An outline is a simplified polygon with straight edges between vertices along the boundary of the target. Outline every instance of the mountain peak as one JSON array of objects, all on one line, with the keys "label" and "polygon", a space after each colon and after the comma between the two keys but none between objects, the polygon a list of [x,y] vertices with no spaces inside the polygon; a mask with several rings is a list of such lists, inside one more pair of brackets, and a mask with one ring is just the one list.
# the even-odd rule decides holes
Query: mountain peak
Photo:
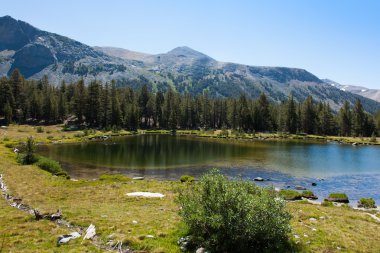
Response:
[{"label": "mountain peak", "polygon": [[22,21],[19,21],[7,15],[7,16],[0,17],[0,50],[8,49],[9,50],[18,50],[22,47],[29,43],[33,38],[41,32],[41,31],[27,23]]},{"label": "mountain peak", "polygon": [[170,55],[174,55],[180,57],[199,58],[210,58],[210,59],[212,58],[204,54],[189,47],[185,46],[181,46],[173,49],[166,54]]}]

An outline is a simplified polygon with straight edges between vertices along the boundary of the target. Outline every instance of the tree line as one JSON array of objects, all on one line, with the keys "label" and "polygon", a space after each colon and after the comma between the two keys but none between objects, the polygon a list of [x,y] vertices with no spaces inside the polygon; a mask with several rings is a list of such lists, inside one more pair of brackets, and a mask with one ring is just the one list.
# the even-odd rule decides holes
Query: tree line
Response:
[{"label": "tree line", "polygon": [[359,98],[352,108],[347,100],[336,114],[327,102],[315,102],[310,96],[301,102],[297,102],[290,93],[287,100],[280,103],[270,101],[263,92],[257,99],[250,99],[244,94],[234,98],[211,98],[206,91],[202,95],[194,96],[187,93],[181,94],[170,88],[165,91],[153,91],[147,84],[135,90],[130,87],[117,87],[114,81],[103,83],[94,80],[86,86],[83,80],[71,83],[61,82],[59,86],[49,83],[47,76],[38,81],[32,80],[25,80],[17,69],[8,78],[3,76],[0,80],[0,112],[6,125],[12,122],[19,123],[27,123],[50,124],[71,121],[82,127],[107,129],[116,128],[123,128],[133,130],[140,129],[231,129],[247,132],[261,131],[315,134],[321,135],[366,136],[374,135],[380,127],[380,110],[375,116],[365,112]]}]

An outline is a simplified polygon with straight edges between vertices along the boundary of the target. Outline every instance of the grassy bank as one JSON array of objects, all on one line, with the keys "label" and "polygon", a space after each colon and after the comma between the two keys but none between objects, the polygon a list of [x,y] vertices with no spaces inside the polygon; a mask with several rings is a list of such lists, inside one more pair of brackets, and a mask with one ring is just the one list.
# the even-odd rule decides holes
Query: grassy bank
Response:
[{"label": "grassy bank", "polygon": [[[27,137],[32,136],[39,142],[48,143],[63,143],[87,141],[101,139],[102,136],[122,136],[136,134],[169,134],[172,132],[168,130],[140,130],[133,132],[125,130],[121,130],[116,132],[111,131],[87,130],[63,131],[63,126],[57,125],[38,127],[27,125],[11,125],[5,129],[0,129],[0,141],[10,139],[16,141],[25,141]],[[332,136],[322,136],[316,135],[273,133],[242,133],[230,130],[177,130],[176,135],[189,135],[206,138],[234,139],[249,140],[262,140],[285,141],[290,141],[321,142],[338,142],[347,144],[370,145],[380,145],[380,140],[379,136],[374,142],[370,137],[354,137]]]},{"label": "grassy bank", "polygon": [[[53,126],[45,127],[44,132],[38,134],[33,127],[26,126],[8,127],[6,140],[0,136],[0,173],[4,175],[4,179],[11,193],[22,198],[24,203],[32,206],[43,212],[55,212],[58,208],[62,209],[64,218],[70,221],[74,224],[86,227],[91,223],[96,225],[101,242],[105,244],[110,240],[128,243],[133,249],[154,252],[180,252],[177,240],[186,234],[186,230],[178,215],[178,207],[174,200],[176,196],[175,189],[182,183],[174,182],[150,180],[134,181],[122,176],[104,176],[99,180],[81,180],[77,181],[67,180],[61,177],[55,177],[33,165],[23,166],[16,163],[15,155],[12,150],[4,145],[25,141],[28,136],[33,135],[39,141],[77,141],[85,137],[75,137],[82,131],[61,133],[59,127]],[[380,252],[380,242],[377,238],[380,227],[380,223],[364,212],[345,207],[326,207],[318,205],[312,205],[302,201],[288,203],[287,208],[293,216],[291,223],[293,230],[290,236],[292,241],[298,245],[301,252]],[[87,241],[82,244],[80,239],[76,239],[68,244],[57,247],[56,242],[57,237],[70,231],[48,221],[35,221],[30,215],[9,206],[2,198],[0,204],[0,246],[1,252],[102,252]],[[165,197],[161,199],[150,199],[127,197],[126,192],[145,191],[164,193]],[[101,131],[93,135],[105,135]],[[146,237],[151,234],[154,238]],[[48,138],[51,134],[54,139]]]}]

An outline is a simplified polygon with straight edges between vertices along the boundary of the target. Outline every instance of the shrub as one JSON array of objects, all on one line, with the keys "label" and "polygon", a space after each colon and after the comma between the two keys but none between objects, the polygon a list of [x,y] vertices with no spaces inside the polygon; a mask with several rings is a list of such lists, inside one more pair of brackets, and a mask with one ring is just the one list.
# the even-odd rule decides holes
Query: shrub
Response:
[{"label": "shrub", "polygon": [[369,208],[376,208],[375,201],[371,198],[361,198],[358,202],[358,207]]},{"label": "shrub", "polygon": [[333,207],[334,206],[332,202],[327,201],[323,201],[321,204],[322,206],[327,207]]},{"label": "shrub", "polygon": [[331,193],[327,199],[325,199],[326,201],[335,202],[345,203],[349,203],[349,201],[348,196],[344,193]]},{"label": "shrub", "polygon": [[260,188],[248,181],[241,180],[229,180],[218,171],[213,170],[202,177],[198,183],[194,184],[189,184],[185,187],[180,188],[177,200],[181,208],[180,214],[188,228],[191,235],[195,243],[204,247],[212,252],[282,252],[287,245],[290,228],[289,223],[291,216],[285,209],[285,201],[277,198],[274,190]]},{"label": "shrub", "polygon": [[36,132],[39,133],[43,133],[44,131],[44,129],[40,126],[39,125],[36,129]]},{"label": "shrub", "polygon": [[284,190],[280,190],[279,195],[286,200],[300,200],[302,198],[302,194],[301,194],[298,192],[294,190],[286,190],[282,189]]},{"label": "shrub", "polygon": [[187,182],[194,182],[195,178],[191,176],[187,175],[182,175],[184,176],[181,176],[180,180],[182,183]]},{"label": "shrub", "polygon": [[27,165],[35,163],[37,160],[37,158],[34,153],[35,151],[35,143],[33,138],[31,137],[29,137],[25,145],[25,153],[19,154],[18,154],[17,158],[18,162],[24,165]]},{"label": "shrub", "polygon": [[62,170],[61,166],[57,161],[41,156],[40,156],[36,165],[43,170],[47,171],[57,176],[63,176],[67,178],[68,178],[68,174],[63,170]]}]

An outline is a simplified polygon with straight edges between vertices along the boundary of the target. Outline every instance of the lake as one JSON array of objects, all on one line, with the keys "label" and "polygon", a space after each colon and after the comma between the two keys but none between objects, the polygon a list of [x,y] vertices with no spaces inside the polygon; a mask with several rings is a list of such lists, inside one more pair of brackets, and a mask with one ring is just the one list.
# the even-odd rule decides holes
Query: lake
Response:
[{"label": "lake", "polygon": [[[364,197],[372,197],[380,203],[380,147],[372,146],[354,146],[335,143],[315,143],[280,141],[250,141],[201,138],[192,136],[146,135],[119,137],[114,137],[106,141],[40,146],[38,153],[59,161],[73,178],[96,178],[105,173],[119,173],[131,176],[142,176],[152,178],[178,180],[181,175],[188,174],[197,177],[209,169],[215,167],[219,168],[227,175],[232,177],[239,176],[245,178],[252,179],[258,176],[269,180],[257,183],[264,186],[271,185],[284,188],[302,185],[314,191],[317,195],[325,197],[332,191],[346,192],[352,201]],[[311,182],[317,182],[317,187],[311,187]]]}]

